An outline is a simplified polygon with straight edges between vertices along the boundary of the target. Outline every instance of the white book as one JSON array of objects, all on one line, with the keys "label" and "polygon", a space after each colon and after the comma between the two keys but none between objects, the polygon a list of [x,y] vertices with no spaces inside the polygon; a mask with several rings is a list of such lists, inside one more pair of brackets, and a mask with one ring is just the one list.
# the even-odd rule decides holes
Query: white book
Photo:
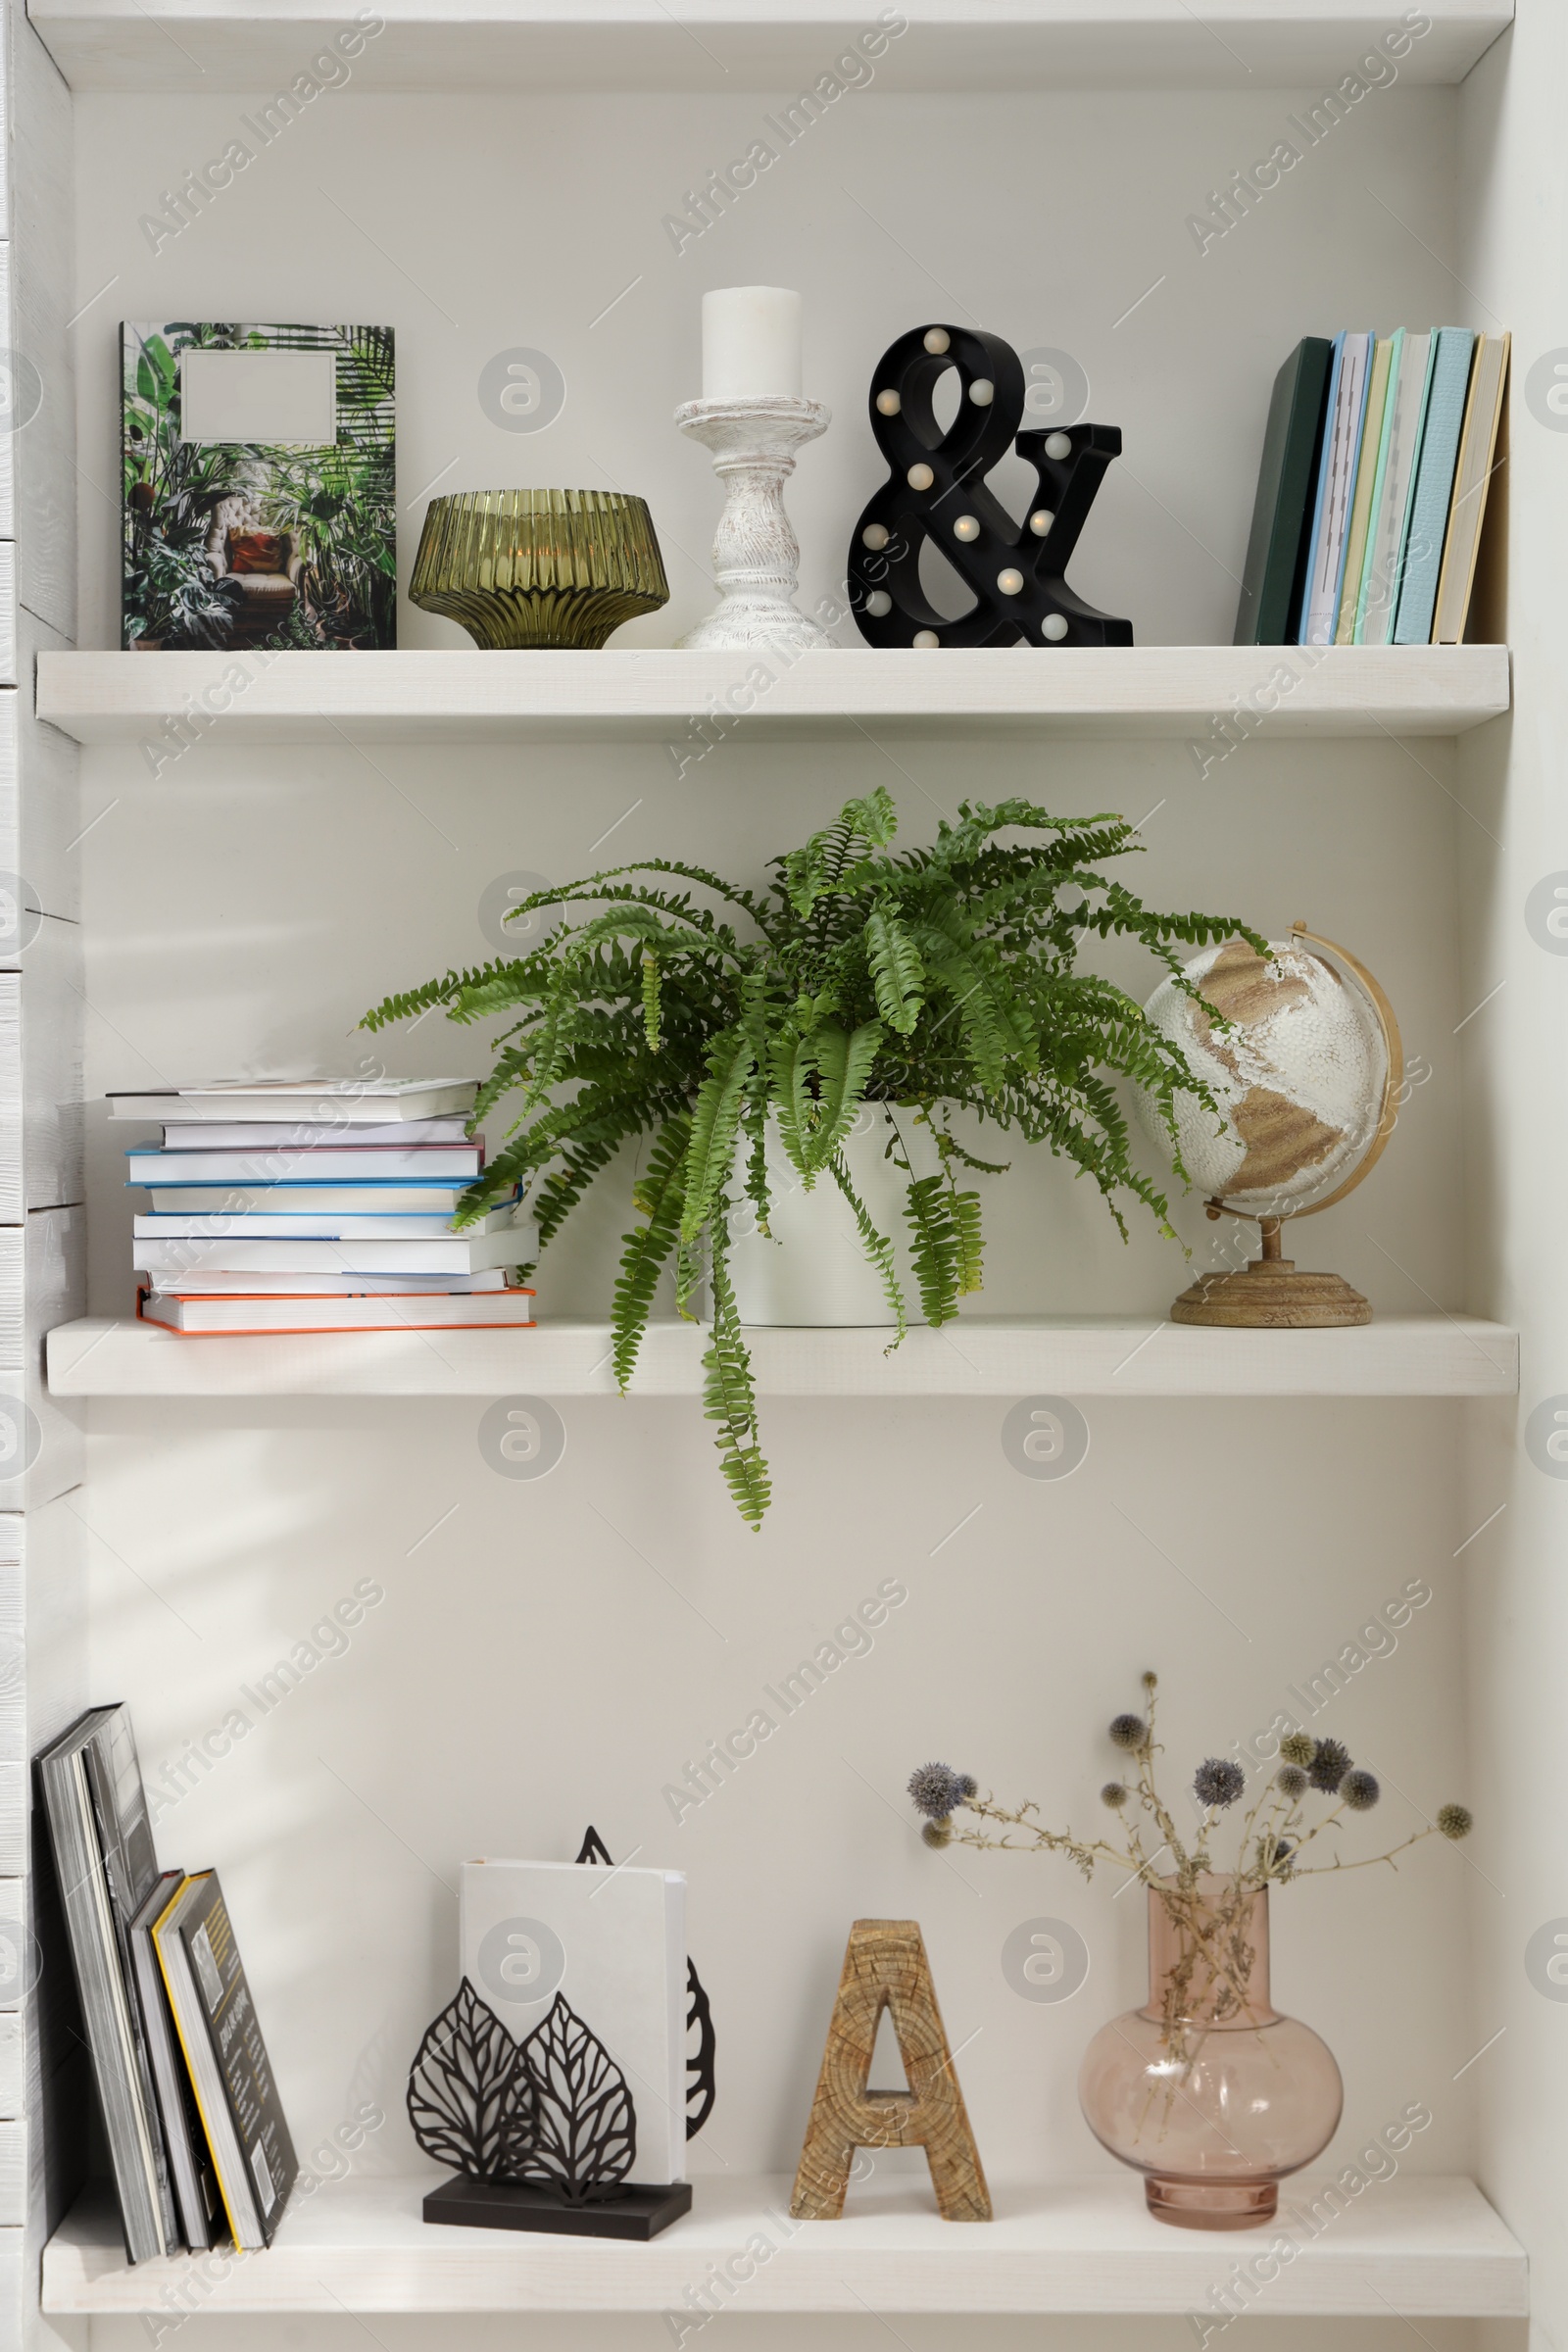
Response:
[{"label": "white book", "polygon": [[398,1296],[241,1295],[206,1297],[152,1293],[142,1301],[141,1318],[187,1336],[255,1336],[264,1334],[355,1331],[439,1330],[469,1328],[534,1329],[532,1292],[514,1289],[481,1296]]},{"label": "white book", "polygon": [[1369,539],[1366,571],[1368,591],[1357,642],[1373,645],[1388,644],[1397,603],[1405,519],[1417,454],[1434,338],[1430,332],[1406,333],[1396,395],[1382,495]]},{"label": "white book", "polygon": [[403,1148],[419,1144],[463,1144],[468,1141],[463,1116],[450,1116],[383,1124],[352,1123],[341,1117],[328,1124],[301,1121],[276,1122],[216,1120],[163,1125],[163,1144],[166,1151],[194,1150],[267,1151],[279,1148],[306,1149],[332,1142],[365,1146],[388,1145]]},{"label": "white book", "polygon": [[[202,1215],[214,1213],[245,1221],[257,1213],[298,1219],[323,1213],[329,1215],[436,1217],[450,1230],[466,1184],[462,1179],[425,1186],[404,1182],[362,1185],[329,1182],[319,1186],[297,1184],[251,1187],[160,1184],[146,1187],[157,1214]],[[477,1221],[477,1229],[490,1230],[511,1222],[517,1206],[514,1198],[486,1210]]]},{"label": "white book", "polygon": [[[335,1214],[325,1211],[297,1214],[255,1212],[229,1215],[218,1210],[188,1214],[169,1210],[133,1217],[133,1235],[138,1240],[214,1240],[407,1241],[439,1240],[455,1236],[455,1227],[450,1214]],[[514,1231],[510,1210],[464,1229],[468,1234]]]},{"label": "white book", "polygon": [[604,2046],[623,2076],[635,2109],[636,2150],[629,2178],[639,2185],[663,2185],[685,2179],[687,1965],[684,1874],[626,1867],[609,1871],[590,1865],[478,1859],[461,1866],[460,1945],[462,1973],[519,2043],[546,2019],[559,1992]]},{"label": "white book", "polygon": [[477,1081],[303,1079],[283,1081],[235,1080],[195,1088],[115,1092],[108,1095],[112,1118],[181,1122],[213,1120],[262,1122],[310,1120],[334,1126],[340,1119],[368,1125],[470,1113],[478,1091]]},{"label": "white book", "polygon": [[177,1183],[263,1185],[289,1182],[432,1181],[443,1177],[471,1182],[479,1173],[481,1155],[476,1145],[421,1146],[401,1150],[382,1147],[320,1147],[307,1151],[258,1152],[191,1151],[171,1153],[149,1147],[126,1150],[126,1181],[131,1184]]},{"label": "white book", "polygon": [[349,1241],[221,1237],[215,1239],[134,1240],[134,1270],[152,1275],[168,1273],[189,1276],[210,1268],[230,1271],[300,1272],[463,1274],[533,1263],[538,1254],[537,1228],[530,1224],[494,1233],[419,1240]]},{"label": "white book", "polygon": [[1301,643],[1325,647],[1333,642],[1338,612],[1342,569],[1350,504],[1360,450],[1368,367],[1374,338],[1369,332],[1346,334],[1335,412],[1330,421],[1329,468],[1320,528],[1313,551]]},{"label": "white book", "polygon": [[497,1293],[506,1287],[505,1269],[493,1269],[470,1274],[373,1275],[318,1272],[233,1271],[204,1267],[190,1276],[163,1273],[157,1287],[162,1295],[195,1297],[231,1293],[303,1297],[310,1296],[390,1295],[434,1296]]}]

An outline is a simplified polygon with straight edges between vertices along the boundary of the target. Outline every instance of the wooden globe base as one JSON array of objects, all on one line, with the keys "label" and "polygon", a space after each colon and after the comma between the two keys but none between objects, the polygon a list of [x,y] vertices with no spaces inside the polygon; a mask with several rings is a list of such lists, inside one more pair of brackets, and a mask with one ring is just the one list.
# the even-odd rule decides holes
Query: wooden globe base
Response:
[{"label": "wooden globe base", "polygon": [[1369,1301],[1336,1273],[1298,1272],[1293,1260],[1263,1257],[1239,1273],[1201,1277],[1175,1300],[1169,1312],[1174,1323],[1214,1327],[1276,1329],[1333,1328],[1366,1325],[1373,1319]]}]

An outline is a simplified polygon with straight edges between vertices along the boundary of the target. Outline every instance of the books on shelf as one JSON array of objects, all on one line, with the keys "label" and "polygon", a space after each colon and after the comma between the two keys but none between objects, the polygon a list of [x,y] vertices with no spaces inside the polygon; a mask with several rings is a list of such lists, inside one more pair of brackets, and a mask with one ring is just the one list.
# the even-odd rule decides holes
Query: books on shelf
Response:
[{"label": "books on shelf", "polygon": [[1367,392],[1348,512],[1341,588],[1333,643],[1351,643],[1364,566],[1373,493],[1385,448],[1384,435],[1390,368],[1395,349],[1394,337],[1378,336],[1372,340]]},{"label": "books on shelf", "polygon": [[234,2244],[246,2252],[270,2246],[298,2174],[298,2164],[217,1873],[210,1870],[186,1878],[150,1930]]},{"label": "books on shelf", "polygon": [[134,2264],[187,2248],[203,2252],[223,2240],[225,2219],[241,2248],[269,2244],[298,2170],[216,1874],[159,1870],[128,1710],[119,1703],[90,1710],[36,1759],[55,1852],[67,1933],[128,2258]]},{"label": "books on shelf", "polygon": [[158,1866],[127,1709],[117,1704],[91,1710],[38,1758],[40,1784],[54,1850],[66,1928],[128,2257],[131,2264],[164,2256],[180,2242],[144,2025],[129,1962],[129,1928],[157,1882]]},{"label": "books on shelf", "polygon": [[184,1885],[184,1872],[174,1869],[160,1874],[149,1896],[130,1923],[130,1953],[136,1992],[146,2030],[147,2045],[185,2243],[193,2251],[209,2250],[223,2232],[220,2193],[190,2078],[177,2044],[152,1935],[153,1927]]},{"label": "books on shelf", "polygon": [[184,1150],[177,1153],[145,1147],[126,1150],[126,1182],[133,1184],[192,1184],[257,1187],[293,1181],[304,1183],[396,1181],[429,1182],[446,1177],[468,1183],[482,1171],[482,1145],[395,1147],[321,1145],[313,1148],[253,1152]]},{"label": "books on shelf", "polygon": [[591,1865],[482,1858],[463,1863],[460,1880],[460,1971],[518,2043],[547,2020],[559,1990],[599,2040],[631,2088],[635,2109],[634,2180],[660,2186],[685,2179],[688,1972],[684,1874],[625,1864],[609,1872]]},{"label": "books on shelf", "polygon": [[305,1078],[294,1080],[230,1080],[196,1088],[121,1091],[108,1094],[113,1118],[183,1123],[247,1122],[325,1126],[392,1124],[448,1117],[467,1120],[479,1090],[475,1081]]},{"label": "books on shelf", "polygon": [[[191,1276],[165,1272],[156,1287],[163,1297],[209,1297],[230,1294],[324,1298],[366,1294],[368,1286],[366,1276],[352,1273],[216,1269],[204,1266]],[[508,1286],[504,1269],[490,1269],[471,1274],[396,1275],[379,1273],[373,1279],[373,1293],[378,1296],[476,1295],[502,1293]]]},{"label": "books on shelf", "polygon": [[[261,1213],[298,1220],[319,1211],[376,1216],[436,1215],[449,1226],[465,1185],[464,1179],[438,1179],[426,1185],[411,1180],[372,1180],[367,1183],[341,1182],[237,1186],[155,1183],[147,1186],[157,1214],[198,1215],[215,1212],[248,1218]],[[510,1203],[486,1212],[485,1228],[511,1221],[513,1211]]]},{"label": "books on shelf", "polygon": [[1335,347],[1326,338],[1306,337],[1277,374],[1271,400],[1234,642],[1240,644],[1293,643],[1299,617],[1305,564],[1308,512],[1320,458],[1324,408]]},{"label": "books on shelf", "polygon": [[1307,590],[1299,640],[1304,645],[1332,644],[1343,576],[1348,522],[1366,403],[1368,358],[1372,339],[1367,333],[1346,333],[1337,338],[1337,354],[1327,412],[1310,548]]},{"label": "books on shelf", "polygon": [[1421,447],[1417,461],[1393,639],[1394,643],[1429,643],[1470,370],[1476,338],[1467,329],[1438,329]]},{"label": "books on shelf", "polygon": [[[413,1240],[451,1238],[456,1230],[452,1213],[335,1212],[326,1206],[313,1213],[225,1212],[219,1200],[209,1209],[186,1214],[174,1207],[134,1216],[133,1229],[136,1241],[178,1238],[208,1240],[220,1237],[269,1238],[307,1240]],[[516,1226],[511,1208],[488,1213],[466,1230],[470,1233],[529,1233],[532,1228]]]},{"label": "books on shelf", "polygon": [[319,1271],[372,1276],[379,1273],[465,1274],[530,1263],[537,1252],[534,1227],[530,1223],[491,1233],[451,1234],[424,1240],[343,1241],[305,1239],[246,1238],[240,1233],[209,1239],[135,1240],[133,1247],[138,1273],[191,1275],[201,1270],[290,1272]]},{"label": "books on shelf", "polygon": [[1489,492],[1495,466],[1508,357],[1508,336],[1480,336],[1471,373],[1432,631],[1433,643],[1461,643],[1473,586]]},{"label": "books on shelf", "polygon": [[203,1295],[146,1294],[140,1318],[187,1336],[242,1336],[380,1330],[429,1331],[473,1328],[533,1328],[533,1291],[511,1286],[499,1292],[470,1296],[442,1292],[427,1295],[365,1292],[337,1297],[310,1295]]},{"label": "books on shelf", "polygon": [[[464,1116],[414,1118],[394,1123],[355,1124],[297,1121],[292,1116],[286,1121],[214,1119],[189,1123],[179,1119],[163,1125],[163,1148],[166,1152],[194,1151],[267,1152],[278,1148],[302,1150],[320,1141],[355,1147],[388,1145],[405,1148],[423,1144],[461,1146],[467,1141]],[[162,1114],[150,1109],[145,1117],[156,1118]],[[143,1113],[114,1113],[122,1118]]]},{"label": "books on shelf", "polygon": [[1390,641],[1401,571],[1411,485],[1426,411],[1434,334],[1401,330],[1396,369],[1390,384],[1382,473],[1374,495],[1374,510],[1355,623],[1355,642],[1382,646]]},{"label": "books on shelf", "polygon": [[484,1167],[484,1143],[463,1132],[477,1093],[476,1083],[287,1081],[110,1098],[117,1116],[175,1104],[178,1116],[165,1118],[162,1144],[139,1143],[125,1152],[127,1182],[149,1193],[152,1208],[133,1219],[132,1255],[139,1280],[137,1316],[182,1336],[481,1327],[530,1328],[534,1295],[506,1282],[538,1257],[537,1227],[517,1214],[515,1194],[459,1229],[463,1196]]},{"label": "books on shelf", "polygon": [[1447,327],[1431,331],[1345,332],[1333,339],[1305,338],[1279,372],[1272,394],[1235,634],[1237,644],[1333,645],[1460,643],[1469,613],[1490,482],[1494,471],[1510,339]]}]

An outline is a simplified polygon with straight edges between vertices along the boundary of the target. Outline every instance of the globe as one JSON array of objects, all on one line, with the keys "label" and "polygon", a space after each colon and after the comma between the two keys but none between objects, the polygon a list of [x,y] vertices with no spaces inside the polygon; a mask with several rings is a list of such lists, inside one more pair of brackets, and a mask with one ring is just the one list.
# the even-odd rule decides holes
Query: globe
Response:
[{"label": "globe", "polygon": [[[1218,1117],[1192,1093],[1178,1094],[1173,1103],[1181,1162],[1217,1216],[1221,1206],[1260,1221],[1264,1256],[1245,1272],[1202,1276],[1172,1309],[1177,1321],[1293,1325],[1370,1320],[1365,1300],[1335,1275],[1298,1274],[1280,1250],[1278,1220],[1324,1206],[1362,1178],[1388,1139],[1387,1115],[1401,1069],[1397,1025],[1378,984],[1347,952],[1319,942],[1337,960],[1314,951],[1299,924],[1263,958],[1243,939],[1207,950],[1185,966],[1182,983],[1168,976],[1145,1007],[1152,1023],[1183,1055],[1219,1106]],[[1138,1103],[1144,1128],[1168,1159],[1172,1139],[1152,1098]]]}]

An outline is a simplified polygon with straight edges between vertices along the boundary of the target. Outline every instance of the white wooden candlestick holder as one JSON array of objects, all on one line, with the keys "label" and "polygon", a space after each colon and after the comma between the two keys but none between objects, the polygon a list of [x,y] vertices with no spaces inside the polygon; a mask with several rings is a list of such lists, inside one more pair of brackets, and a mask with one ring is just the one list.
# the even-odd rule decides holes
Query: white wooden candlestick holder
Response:
[{"label": "white wooden candlestick holder", "polygon": [[719,606],[678,643],[687,649],[712,650],[780,642],[801,649],[834,646],[829,633],[795,608],[800,549],[783,505],[783,485],[795,468],[796,451],[825,430],[832,416],[825,405],[783,395],[689,401],[674,412],[678,428],[710,448],[714,469],[725,487],[725,503],[712,547],[715,583],[721,592]]}]

